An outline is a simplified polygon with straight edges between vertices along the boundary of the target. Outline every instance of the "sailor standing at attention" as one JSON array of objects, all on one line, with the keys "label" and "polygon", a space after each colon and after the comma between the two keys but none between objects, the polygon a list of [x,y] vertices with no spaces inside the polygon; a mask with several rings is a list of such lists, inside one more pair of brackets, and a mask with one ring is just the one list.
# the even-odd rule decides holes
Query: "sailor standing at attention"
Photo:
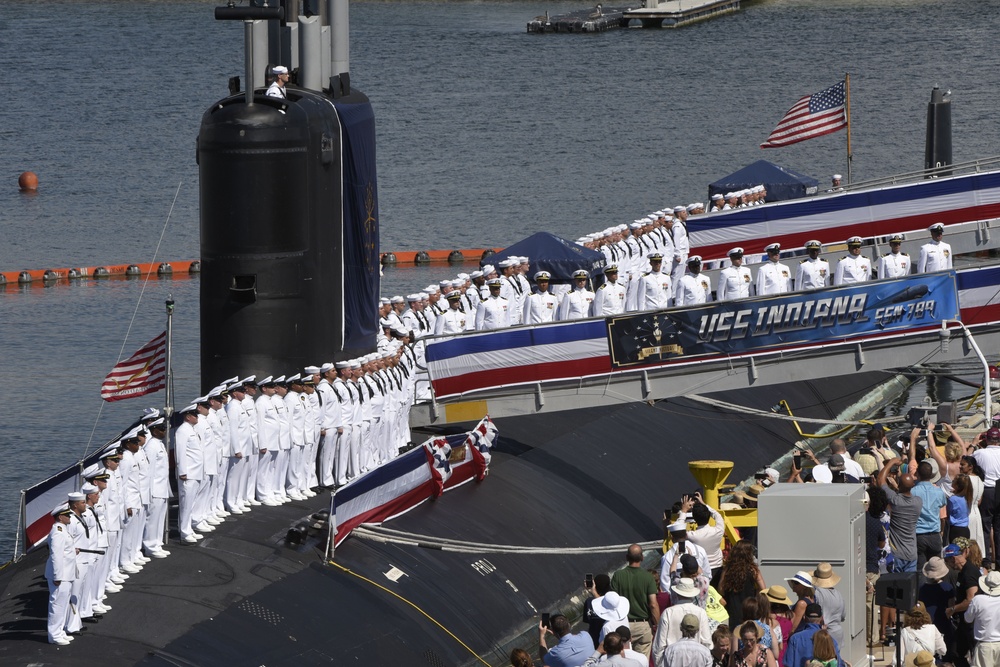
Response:
[{"label": "sailor standing at attention", "polygon": [[48,535],[49,557],[46,565],[45,574],[49,589],[47,632],[49,644],[68,645],[73,638],[66,633],[66,625],[71,614],[75,613],[70,604],[71,590],[76,577],[76,546],[68,528],[72,512],[66,502],[57,505],[50,513],[56,520]]},{"label": "sailor standing at attention", "polygon": [[925,273],[939,271],[953,268],[951,245],[942,241],[945,226],[941,223],[935,223],[928,228],[931,234],[931,241],[921,246],[916,273]]},{"label": "sailor standing at attention", "polygon": [[688,215],[686,207],[677,205],[674,209],[674,221],[670,229],[674,247],[673,266],[671,272],[672,280],[676,286],[684,274],[687,263],[690,247],[686,227],[686,222]]},{"label": "sailor standing at attention", "polygon": [[272,73],[275,77],[274,81],[268,88],[266,92],[267,96],[279,98],[283,99],[287,97],[285,88],[289,80],[289,72],[286,66],[278,66],[272,67]]},{"label": "sailor standing at attention", "polygon": [[535,272],[534,279],[538,290],[526,297],[522,319],[522,324],[533,324],[544,323],[553,321],[559,299],[549,291],[550,273],[546,271]]},{"label": "sailor standing at attention", "polygon": [[847,240],[849,254],[838,261],[834,279],[834,285],[850,284],[868,281],[871,276],[871,263],[869,259],[861,254],[862,241],[860,237],[854,236]]},{"label": "sailor standing at attention", "polygon": [[725,301],[749,297],[751,293],[752,283],[752,275],[751,270],[743,265],[744,252],[742,247],[736,247],[727,252],[732,264],[721,271],[719,275],[719,281],[717,289],[717,301]]},{"label": "sailor standing at attention", "polygon": [[760,296],[765,295],[782,294],[791,291],[791,274],[788,266],[780,262],[780,243],[773,243],[765,247],[768,261],[761,264],[758,269],[756,283],[756,294]]},{"label": "sailor standing at attention", "polygon": [[438,317],[435,323],[434,335],[450,335],[464,332],[467,329],[466,324],[466,314],[461,310],[462,302],[462,295],[460,291],[453,291],[445,295],[450,308],[442,315]]},{"label": "sailor standing at attention", "polygon": [[501,278],[493,278],[486,282],[490,292],[489,297],[482,301],[476,313],[476,322],[475,329],[479,331],[486,330],[506,328],[510,326],[510,316],[508,300],[500,295],[503,282]]},{"label": "sailor standing at attention", "polygon": [[710,212],[720,212],[724,210],[725,204],[725,199],[723,195],[718,193],[711,195],[711,201]]},{"label": "sailor standing at attention", "polygon": [[637,300],[636,308],[640,311],[665,309],[669,307],[672,294],[672,284],[670,275],[662,271],[663,254],[657,252],[652,252],[647,255],[650,267],[650,271],[642,276],[639,281]]},{"label": "sailor standing at attention", "polygon": [[[165,558],[170,553],[163,549],[163,537],[166,525],[168,500],[172,497],[169,474],[169,455],[163,440],[167,431],[166,418],[158,417],[148,425],[151,435],[144,447],[145,452],[149,461],[150,497],[143,537],[143,544],[148,555],[153,558]],[[105,494],[102,492],[102,503]]]},{"label": "sailor standing at attention", "polygon": [[818,240],[810,240],[804,246],[810,256],[800,262],[795,278],[794,286],[796,290],[810,290],[829,286],[830,274],[829,265],[827,261],[818,257],[822,246]]},{"label": "sailor standing at attention", "polygon": [[592,304],[596,294],[587,288],[588,272],[582,269],[573,272],[573,290],[564,295],[557,309],[556,319],[560,321],[586,318],[590,316]]},{"label": "sailor standing at attention", "polygon": [[877,279],[896,278],[909,275],[911,268],[911,260],[907,254],[900,251],[903,238],[900,234],[895,234],[889,239],[890,247],[890,252],[882,255],[879,259],[877,265]]},{"label": "sailor standing at attention", "polygon": [[687,259],[688,272],[682,277],[676,288],[675,303],[677,307],[704,304],[710,300],[712,291],[709,277],[701,273],[702,259],[699,255],[694,255]]},{"label": "sailor standing at attention", "polygon": [[609,265],[604,270],[606,281],[597,290],[593,305],[593,316],[598,317],[621,314],[625,311],[626,289],[618,280],[618,265]]},{"label": "sailor standing at attention", "polygon": [[204,450],[195,426],[198,422],[198,405],[191,404],[180,411],[183,421],[174,432],[176,473],[178,480],[178,530],[181,543],[193,544],[202,538],[192,528],[192,515],[196,498],[202,479]]}]

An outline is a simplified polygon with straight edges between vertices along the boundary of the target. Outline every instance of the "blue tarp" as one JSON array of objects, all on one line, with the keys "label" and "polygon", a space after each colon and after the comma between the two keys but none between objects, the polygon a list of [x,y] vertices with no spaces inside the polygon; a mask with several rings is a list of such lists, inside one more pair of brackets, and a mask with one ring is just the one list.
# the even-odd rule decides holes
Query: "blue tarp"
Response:
[{"label": "blue tarp", "polygon": [[766,201],[771,202],[798,198],[814,194],[818,191],[819,180],[764,160],[759,160],[709,185],[709,198],[716,193],[724,195],[728,192],[745,189],[761,184],[765,185],[767,192]]},{"label": "blue tarp", "polygon": [[601,276],[606,260],[602,253],[576,244],[547,232],[539,232],[491,256],[487,261],[494,265],[501,260],[513,256],[528,256],[531,264],[529,279],[538,271],[548,271],[552,277],[552,283],[571,284],[573,272],[582,269],[586,270],[594,277]]}]

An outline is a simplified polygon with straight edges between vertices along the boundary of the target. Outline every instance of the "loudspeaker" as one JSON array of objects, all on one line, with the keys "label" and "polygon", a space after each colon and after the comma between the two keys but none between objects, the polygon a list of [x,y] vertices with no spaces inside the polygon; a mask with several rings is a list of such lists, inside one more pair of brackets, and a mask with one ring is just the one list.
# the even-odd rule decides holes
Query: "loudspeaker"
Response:
[{"label": "loudspeaker", "polygon": [[892,573],[880,575],[875,587],[875,601],[877,605],[905,611],[911,609],[917,603],[917,596],[916,573]]}]

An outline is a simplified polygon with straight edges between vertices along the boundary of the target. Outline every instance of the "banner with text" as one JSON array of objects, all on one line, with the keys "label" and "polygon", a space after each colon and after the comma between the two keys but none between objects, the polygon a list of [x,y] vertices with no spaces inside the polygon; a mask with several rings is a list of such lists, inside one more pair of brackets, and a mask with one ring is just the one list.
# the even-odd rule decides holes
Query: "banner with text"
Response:
[{"label": "banner with text", "polygon": [[958,319],[959,312],[955,273],[951,272],[915,276],[889,282],[862,283],[814,292],[797,293],[710,304],[684,309],[607,318],[607,334],[612,367],[618,368],[709,356],[730,355],[821,342],[831,342],[885,332],[928,327],[947,319]]}]

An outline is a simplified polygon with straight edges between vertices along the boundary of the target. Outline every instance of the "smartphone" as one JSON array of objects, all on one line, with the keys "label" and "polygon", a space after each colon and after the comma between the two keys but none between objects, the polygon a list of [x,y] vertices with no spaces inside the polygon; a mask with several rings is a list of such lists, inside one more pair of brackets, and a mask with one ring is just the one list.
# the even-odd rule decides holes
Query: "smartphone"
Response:
[{"label": "smartphone", "polygon": [[585,588],[588,590],[593,587],[594,583],[594,578],[592,573],[587,573],[585,576]]},{"label": "smartphone", "polygon": [[543,627],[549,628],[550,622],[550,613],[546,612],[542,613],[541,620]]},{"label": "smartphone", "polygon": [[801,453],[795,453],[793,456],[793,463],[796,469],[802,469],[802,457]]}]

